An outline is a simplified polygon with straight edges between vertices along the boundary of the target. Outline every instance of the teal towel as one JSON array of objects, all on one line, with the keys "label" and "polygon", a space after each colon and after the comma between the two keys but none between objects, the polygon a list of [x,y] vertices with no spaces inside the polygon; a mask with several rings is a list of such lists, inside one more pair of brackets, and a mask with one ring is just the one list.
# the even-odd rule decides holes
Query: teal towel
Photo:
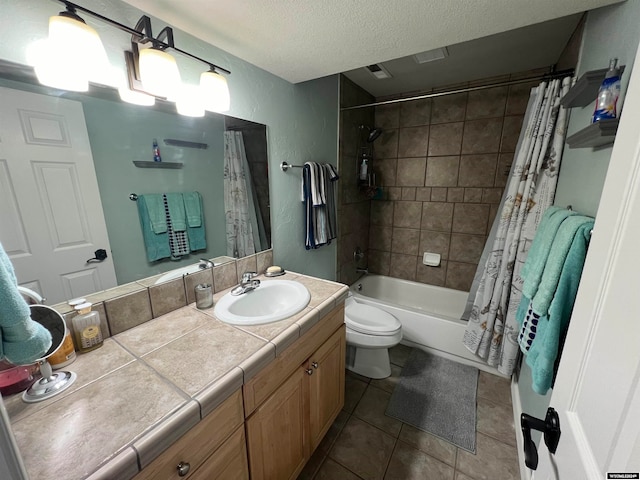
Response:
[{"label": "teal towel", "polygon": [[196,191],[192,192],[187,192],[183,193],[183,197],[186,214],[187,226],[190,227],[199,227],[202,225],[202,221],[201,198],[199,192]]},{"label": "teal towel", "polygon": [[197,198],[192,198],[193,201],[197,199],[198,207],[197,209],[201,212],[201,220],[200,225],[196,227],[188,226],[187,229],[187,234],[189,242],[189,246],[192,251],[207,249],[205,230],[204,216],[203,211],[201,195],[197,192],[192,192],[197,195]]},{"label": "teal towel", "polygon": [[178,232],[182,232],[186,230],[186,220],[185,207],[182,193],[167,193],[166,196],[172,230]]},{"label": "teal towel", "polygon": [[0,358],[5,358],[10,362],[16,364],[28,364],[42,357],[51,347],[52,339],[50,333],[40,324],[31,319],[29,307],[20,294],[17,288],[17,281],[13,267],[6,253],[0,243],[0,338],[1,342],[0,353]]},{"label": "teal towel", "polygon": [[170,258],[171,254],[168,233],[165,231],[164,233],[156,234],[152,229],[146,203],[146,199],[147,195],[139,195],[138,197],[137,204],[141,227],[148,261],[150,262],[164,258]]},{"label": "teal towel", "polygon": [[151,228],[154,233],[159,234],[167,232],[166,214],[164,206],[163,194],[148,194],[144,196],[150,224]]},{"label": "teal towel", "polygon": [[552,206],[546,210],[540,222],[526,260],[521,273],[521,277],[525,279],[522,292],[525,297],[533,298],[536,293],[543,274],[549,253],[556,234],[560,225],[567,217],[575,215],[577,213],[567,209]]},{"label": "teal towel", "polygon": [[533,311],[541,315],[545,315],[548,311],[557,289],[558,283],[565,264],[568,253],[573,243],[574,238],[579,230],[583,229],[584,225],[588,225],[591,230],[594,222],[592,218],[580,215],[576,215],[565,219],[560,225],[553,241],[552,248],[549,254],[540,283],[536,292],[532,299],[532,303]]},{"label": "teal towel", "polygon": [[564,262],[556,290],[547,315],[540,319],[537,333],[526,360],[532,371],[532,387],[535,392],[544,395],[552,385],[556,361],[558,356],[561,342],[567,330],[572,311],[575,301],[593,226],[593,220],[583,222],[578,228]]}]

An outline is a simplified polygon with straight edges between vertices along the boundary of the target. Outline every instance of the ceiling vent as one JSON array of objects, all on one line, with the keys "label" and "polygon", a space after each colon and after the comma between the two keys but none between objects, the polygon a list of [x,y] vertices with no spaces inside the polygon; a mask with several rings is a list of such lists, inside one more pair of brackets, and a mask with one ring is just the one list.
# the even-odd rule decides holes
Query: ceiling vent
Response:
[{"label": "ceiling vent", "polygon": [[392,76],[386,69],[382,64],[372,64],[374,65],[369,65],[365,68],[377,79],[382,79],[391,78]]},{"label": "ceiling vent", "polygon": [[427,51],[413,55],[414,59],[416,63],[421,64],[430,62],[446,58],[448,56],[448,52],[446,46],[441,48],[435,49]]}]

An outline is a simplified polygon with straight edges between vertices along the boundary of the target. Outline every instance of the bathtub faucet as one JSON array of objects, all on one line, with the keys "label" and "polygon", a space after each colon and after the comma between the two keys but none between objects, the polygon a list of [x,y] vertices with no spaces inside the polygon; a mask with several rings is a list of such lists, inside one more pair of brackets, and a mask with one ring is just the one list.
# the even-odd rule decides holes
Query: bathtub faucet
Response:
[{"label": "bathtub faucet", "polygon": [[203,269],[212,268],[214,265],[211,261],[205,258],[201,258],[200,261],[199,265],[198,265],[200,269]]},{"label": "bathtub faucet", "polygon": [[356,268],[356,273],[358,273],[369,274],[368,267],[366,268]]}]

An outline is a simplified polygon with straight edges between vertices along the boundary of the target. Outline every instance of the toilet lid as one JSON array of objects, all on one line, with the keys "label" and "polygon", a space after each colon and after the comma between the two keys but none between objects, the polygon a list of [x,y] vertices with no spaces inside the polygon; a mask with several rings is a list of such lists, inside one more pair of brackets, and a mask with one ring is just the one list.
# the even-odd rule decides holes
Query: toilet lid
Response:
[{"label": "toilet lid", "polygon": [[394,334],[401,329],[401,323],[396,317],[385,311],[371,306],[353,302],[346,306],[345,311],[345,322],[348,328],[358,332],[373,335],[390,335]]}]

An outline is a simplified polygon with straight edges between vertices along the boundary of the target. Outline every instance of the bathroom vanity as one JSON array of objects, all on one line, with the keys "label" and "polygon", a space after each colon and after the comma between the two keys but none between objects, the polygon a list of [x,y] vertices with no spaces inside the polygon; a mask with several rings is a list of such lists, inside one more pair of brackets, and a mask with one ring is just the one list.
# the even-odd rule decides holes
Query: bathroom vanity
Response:
[{"label": "bathroom vanity", "polygon": [[[36,479],[132,478],[139,479],[175,478],[206,479],[295,479],[311,456],[343,406],[345,344],[344,303],[348,289],[344,285],[288,272],[283,278],[303,283],[312,296],[309,305],[296,315],[270,324],[242,327],[228,325],[215,317],[212,309],[198,310],[191,303],[106,339],[103,347],[83,355],[66,368],[77,373],[79,379],[67,392],[41,403],[27,405],[16,395],[4,399],[18,444],[30,477]],[[216,302],[226,293],[227,289],[213,295]]]}]

